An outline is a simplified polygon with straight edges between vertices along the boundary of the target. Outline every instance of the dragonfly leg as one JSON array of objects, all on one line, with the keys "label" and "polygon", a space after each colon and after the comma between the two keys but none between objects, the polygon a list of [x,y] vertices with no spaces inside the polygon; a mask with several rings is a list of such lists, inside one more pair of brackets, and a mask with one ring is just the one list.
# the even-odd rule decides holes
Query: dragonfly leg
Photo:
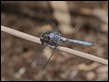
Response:
[{"label": "dragonfly leg", "polygon": [[47,62],[44,66],[42,71],[44,71],[48,64],[54,53],[56,49],[55,47],[54,49]]}]

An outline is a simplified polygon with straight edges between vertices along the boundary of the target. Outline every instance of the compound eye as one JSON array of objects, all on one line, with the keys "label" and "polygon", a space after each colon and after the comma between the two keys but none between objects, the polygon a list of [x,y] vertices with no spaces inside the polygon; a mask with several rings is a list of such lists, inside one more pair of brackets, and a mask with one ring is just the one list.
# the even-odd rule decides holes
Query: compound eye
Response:
[{"label": "compound eye", "polygon": [[42,38],[44,35],[44,33],[42,33],[41,36]]}]

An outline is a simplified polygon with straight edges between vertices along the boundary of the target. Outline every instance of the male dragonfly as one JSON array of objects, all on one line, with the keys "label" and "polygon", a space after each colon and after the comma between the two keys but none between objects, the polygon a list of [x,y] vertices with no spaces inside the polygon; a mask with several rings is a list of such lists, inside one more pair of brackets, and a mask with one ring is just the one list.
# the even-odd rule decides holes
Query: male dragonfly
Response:
[{"label": "male dragonfly", "polygon": [[[56,31],[56,25],[55,22],[52,21],[45,17],[43,18],[47,21],[45,22],[49,22],[47,23],[50,24],[55,30],[49,31],[42,33],[40,37],[40,42],[41,40],[42,45],[50,46],[54,46],[55,47],[53,51],[47,61],[45,65],[44,63],[43,70],[44,70],[49,62],[52,56],[53,56],[53,52],[56,50],[57,46],[61,45],[63,42],[67,42],[79,44],[87,46],[90,46],[95,45],[93,43],[85,41],[80,40],[70,39],[63,37],[60,33]],[[42,52],[38,58],[39,61],[40,59],[40,58],[42,54]],[[33,62],[32,60],[31,64]],[[43,50],[43,49],[42,48],[42,50]],[[37,60],[37,62],[38,62],[38,61]]]},{"label": "male dragonfly", "polygon": [[[52,26],[54,30],[49,31],[42,33],[40,37],[40,42],[41,40],[42,45],[50,46],[54,46],[55,47],[53,51],[47,61],[43,68],[43,71],[45,69],[48,63],[53,55],[53,52],[56,50],[57,46],[62,45],[63,42],[67,42],[79,44],[87,46],[92,46],[95,44],[90,42],[80,40],[70,39],[64,37],[58,32],[56,28],[56,24],[55,21],[52,21],[46,17],[43,17],[46,22],[50,25],[51,25],[51,28]],[[39,10],[40,14],[42,14],[41,11],[40,12]]]},{"label": "male dragonfly", "polygon": [[65,38],[66,37],[62,37],[60,33],[53,31],[47,31],[49,32],[42,33],[41,38],[40,36],[40,40],[42,44],[42,45],[46,45],[55,46],[61,45],[62,42],[68,42],[80,44],[87,46],[90,46],[95,45],[93,43],[85,41],[78,40]]},{"label": "male dragonfly", "polygon": [[[66,37],[61,36],[61,34],[55,31],[49,31],[42,33],[42,34],[40,38],[40,42],[41,40],[42,45],[53,46],[54,46],[56,50],[56,47],[62,44],[62,42],[67,42],[79,44],[87,46],[92,46],[95,44],[90,42],[78,40],[65,38]],[[47,62],[45,66],[44,65],[44,70],[50,60],[53,54],[54,53],[52,53]]]}]

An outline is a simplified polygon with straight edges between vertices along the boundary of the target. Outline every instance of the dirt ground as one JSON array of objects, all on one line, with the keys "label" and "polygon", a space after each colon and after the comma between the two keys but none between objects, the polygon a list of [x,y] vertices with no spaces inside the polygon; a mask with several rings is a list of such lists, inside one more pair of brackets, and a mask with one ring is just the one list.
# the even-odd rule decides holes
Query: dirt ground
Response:
[{"label": "dirt ground", "polygon": [[[97,45],[90,47],[76,44],[68,43],[64,43],[63,46],[68,47],[73,49],[91,54],[108,60],[108,2],[104,1],[72,1],[66,2],[68,1],[60,2],[54,2],[42,1],[44,2],[36,1],[38,2],[32,1],[26,1],[28,2],[22,1],[23,2],[15,1],[17,2],[12,1],[8,2],[9,1],[2,1],[1,4],[1,25],[3,25],[23,32],[32,35],[39,37],[42,32],[52,29],[56,29],[64,36],[68,38],[84,40],[93,42]],[[42,57],[40,63],[36,64],[38,61],[34,63],[30,64],[31,63],[29,62],[38,57],[35,57],[41,54],[40,53],[43,48],[43,46],[14,36],[3,32],[1,32],[1,80],[4,81],[4,80],[9,81],[35,81],[39,80],[50,81],[99,81],[108,81],[108,66],[83,58],[72,55],[58,50],[54,53],[53,58],[49,63],[44,71],[42,73],[42,69],[43,63],[47,61],[47,57]],[[50,21],[48,24],[47,22],[44,18],[48,19],[47,18],[55,23],[56,27],[50,27]]]}]

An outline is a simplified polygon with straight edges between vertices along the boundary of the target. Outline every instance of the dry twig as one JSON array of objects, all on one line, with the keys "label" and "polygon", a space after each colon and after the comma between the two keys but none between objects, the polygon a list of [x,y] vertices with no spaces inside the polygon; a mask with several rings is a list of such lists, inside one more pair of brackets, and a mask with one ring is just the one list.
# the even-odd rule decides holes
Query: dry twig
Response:
[{"label": "dry twig", "polygon": [[[79,56],[93,61],[98,62],[103,64],[108,65],[108,60],[98,57],[95,56],[91,54],[89,54],[82,52],[72,49],[66,47],[58,46],[57,49],[58,49],[65,52],[76,55],[77,56]],[[27,40],[32,41],[36,43],[41,44],[40,39],[40,38],[27,34],[13,29],[6,27],[1,25],[1,31],[8,33],[13,35]]]}]

